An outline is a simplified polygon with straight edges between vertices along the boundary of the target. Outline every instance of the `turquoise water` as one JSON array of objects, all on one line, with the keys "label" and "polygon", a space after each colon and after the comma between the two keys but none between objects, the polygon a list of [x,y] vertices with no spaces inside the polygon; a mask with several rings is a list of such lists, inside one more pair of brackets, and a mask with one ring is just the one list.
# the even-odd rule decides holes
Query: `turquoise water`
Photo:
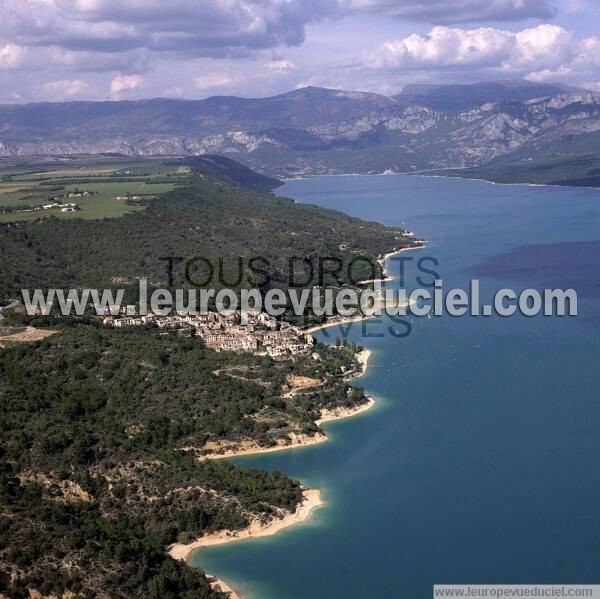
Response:
[{"label": "turquoise water", "polygon": [[[359,383],[378,400],[377,407],[359,418],[324,425],[332,441],[321,446],[237,460],[243,466],[278,469],[322,490],[327,503],[310,522],[273,537],[218,547],[194,555],[195,563],[226,579],[252,599],[367,598],[380,597],[429,598],[433,583],[598,583],[600,573],[600,190],[494,185],[476,181],[398,176],[378,177],[320,177],[286,183],[280,194],[390,225],[408,227],[430,242],[413,257],[435,256],[445,288],[466,286],[470,278],[479,277],[484,301],[499,288],[574,287],[579,293],[579,314],[576,318],[516,317],[411,318],[412,334],[400,339],[388,333],[386,320],[353,326],[349,337],[373,351],[369,370]],[[414,287],[416,270],[407,265],[405,285]]]}]

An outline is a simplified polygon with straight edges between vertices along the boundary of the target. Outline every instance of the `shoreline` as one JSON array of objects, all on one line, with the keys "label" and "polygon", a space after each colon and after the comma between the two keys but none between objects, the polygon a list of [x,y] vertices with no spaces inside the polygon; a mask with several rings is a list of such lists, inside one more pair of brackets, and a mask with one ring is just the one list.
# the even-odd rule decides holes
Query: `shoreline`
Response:
[{"label": "shoreline", "polygon": [[352,376],[351,379],[358,378],[366,374],[368,367],[368,363],[370,358],[372,354],[372,350],[364,349],[364,348],[355,354],[356,359],[359,363],[361,369],[359,373]]},{"label": "shoreline", "polygon": [[[508,186],[542,187],[559,188],[589,189],[599,190],[600,187],[596,186],[561,185],[557,184],[547,183],[515,182],[502,182],[480,177],[468,177],[457,175],[456,176],[439,174],[431,174],[414,172],[412,173],[401,173],[404,174],[413,176],[448,179],[483,182],[493,185]],[[439,170],[461,170],[449,168],[450,169],[433,169],[434,171],[439,172]]]},{"label": "shoreline", "polygon": [[223,579],[210,574],[205,572],[205,575],[213,589],[218,590],[224,593],[229,593],[229,599],[243,599],[242,595],[233,587],[229,583]]},{"label": "shoreline", "polygon": [[[372,397],[367,397],[367,402],[364,403],[352,408],[346,408],[342,407],[329,410],[321,410],[322,417],[315,421],[318,426],[320,426],[325,423],[355,417],[365,412],[375,406],[376,402]],[[329,440],[325,434],[325,441]]]},{"label": "shoreline", "polygon": [[175,559],[187,561],[193,551],[205,547],[210,547],[256,538],[270,536],[301,522],[308,520],[314,510],[324,505],[320,490],[303,487],[302,492],[303,499],[297,506],[294,512],[285,514],[281,518],[273,519],[264,524],[255,518],[247,528],[239,530],[223,530],[203,536],[187,544],[176,543],[170,546],[168,551],[169,555]]},{"label": "shoreline", "polygon": [[306,334],[311,334],[320,330],[333,327],[338,326],[359,322],[370,319],[373,316],[367,316],[361,314],[347,317],[333,317],[329,320],[317,325],[314,325],[309,328],[301,330]]},{"label": "shoreline", "polygon": [[[172,558],[188,561],[193,552],[202,548],[255,538],[274,535],[294,525],[307,521],[315,510],[324,505],[320,490],[303,488],[302,491],[304,499],[297,507],[294,513],[285,515],[280,520],[272,520],[265,524],[256,521],[252,522],[248,528],[234,532],[225,530],[201,537],[189,544],[174,544],[169,547],[168,553]],[[296,443],[269,448],[249,448],[205,456],[200,459],[220,459],[239,456],[246,456],[295,449],[325,442],[329,439],[326,434],[321,433],[310,438],[296,435]],[[319,428],[323,424],[360,415],[375,406],[376,402],[372,397],[367,397],[367,402],[352,408],[335,408],[331,410],[321,410],[321,417],[315,422]],[[230,599],[244,599],[241,593],[225,580],[205,572],[212,587],[230,594]],[[351,375],[349,379],[359,378],[367,372],[369,360],[372,354],[370,350],[364,349],[355,354],[360,366],[360,371]],[[383,267],[388,258],[403,251],[424,247],[424,243],[415,247],[405,248],[385,254],[378,260]],[[329,322],[315,328],[315,330],[340,324],[340,322]],[[383,272],[384,280],[389,278],[384,267]],[[363,320],[363,315],[353,320]]]},{"label": "shoreline", "polygon": [[[313,435],[299,435],[291,432],[292,439],[291,443],[278,445],[271,447],[252,446],[235,449],[227,449],[220,453],[207,454],[200,456],[199,460],[217,460],[266,454],[285,451],[289,451],[326,443],[329,439],[327,435],[323,433],[317,433]],[[363,413],[372,408],[376,405],[376,401],[371,397],[367,397],[367,401],[356,406],[350,407],[338,407],[330,410],[326,409],[321,409],[321,417],[314,422],[319,426],[325,423],[354,417]]]},{"label": "shoreline", "polygon": [[[291,443],[284,443],[271,447],[263,447],[256,445],[246,445],[242,442],[242,448],[226,449],[222,452],[202,455],[199,459],[204,460],[214,460],[265,454],[307,447],[327,442],[329,437],[324,433],[320,432],[311,436],[294,433],[290,433]],[[352,407],[338,407],[330,410],[326,409],[321,409],[321,417],[314,422],[318,426],[327,422],[349,418],[361,414],[375,406],[376,402],[372,397],[367,397],[367,401]],[[347,381],[359,378],[366,373],[372,352],[367,349],[363,349],[355,354],[360,366],[360,371],[351,373],[345,380]]]},{"label": "shoreline", "polygon": [[[392,176],[413,176],[465,180],[478,181],[496,185],[561,188],[564,187],[578,189],[589,189],[600,190],[599,186],[562,185],[549,183],[509,182],[500,182],[489,179],[472,177],[430,174],[426,171],[416,171],[369,173],[341,173],[319,174],[310,174],[291,177],[280,177],[279,179],[285,183],[294,181],[320,177],[336,177],[359,176],[371,177]],[[448,167],[439,169],[431,169],[431,172],[438,172],[441,170],[461,170],[462,167]]]},{"label": "shoreline", "polygon": [[[377,258],[377,262],[383,267],[383,271],[384,277],[389,276],[384,266],[386,261],[393,256],[404,252],[422,249],[425,247],[427,242],[424,240],[415,241],[415,245],[398,249],[387,253],[382,256]],[[386,279],[375,279],[375,281],[383,281]]]},{"label": "shoreline", "polygon": [[[374,317],[376,314],[367,315],[361,314],[354,314],[356,315],[344,317],[335,316],[321,323],[302,330],[306,334],[312,334],[320,330],[337,326],[347,325],[368,320]],[[426,247],[426,241],[421,241],[416,245],[403,248],[389,252],[378,257],[377,262],[383,267],[383,278],[369,280],[367,281],[359,281],[358,284],[379,283],[396,279],[389,274],[385,268],[385,262],[390,258],[398,254],[408,251],[412,251],[422,249]],[[383,309],[383,305],[380,305],[379,310]]]},{"label": "shoreline", "polygon": [[292,438],[291,443],[285,444],[280,444],[270,447],[262,447],[257,445],[245,446],[243,442],[239,445],[243,447],[234,449],[226,449],[220,453],[216,453],[206,454],[199,457],[200,460],[216,460],[265,454],[302,448],[323,443],[327,441],[326,435],[318,433],[312,436],[306,435],[300,435],[293,433],[289,433]]},{"label": "shoreline", "polygon": [[[169,547],[167,552],[172,558],[188,562],[193,552],[202,548],[273,535],[292,526],[308,521],[315,510],[324,505],[319,489],[302,488],[303,500],[293,513],[285,515],[277,520],[273,519],[265,524],[255,520],[247,528],[240,531],[223,530],[203,536],[188,544],[175,543]],[[300,448],[329,441],[327,435],[323,433],[305,438],[296,435],[297,444],[284,445],[270,448],[250,448],[217,454],[204,456],[200,459],[221,459],[239,456],[246,456]],[[321,417],[315,422],[319,427],[323,424],[360,415],[375,406],[376,402],[372,397],[367,397],[367,402],[351,408],[340,407],[329,410],[321,410]],[[225,580],[209,573],[205,573],[212,587],[229,594],[231,599],[244,599],[243,595],[231,584]],[[355,354],[360,366],[360,371],[350,376],[347,380],[361,377],[366,373],[372,352],[366,348]]]},{"label": "shoreline", "polygon": [[[237,531],[223,530],[203,536],[188,544],[175,543],[169,547],[168,554],[174,559],[188,562],[193,552],[201,548],[221,545],[256,538],[271,536],[298,524],[308,521],[315,510],[321,507],[325,504],[318,489],[302,488],[303,499],[297,506],[295,511],[284,515],[278,519],[272,519],[265,524],[254,518],[248,527]],[[243,599],[242,595],[231,584],[220,578],[205,572],[212,587],[230,593],[230,599]]]}]

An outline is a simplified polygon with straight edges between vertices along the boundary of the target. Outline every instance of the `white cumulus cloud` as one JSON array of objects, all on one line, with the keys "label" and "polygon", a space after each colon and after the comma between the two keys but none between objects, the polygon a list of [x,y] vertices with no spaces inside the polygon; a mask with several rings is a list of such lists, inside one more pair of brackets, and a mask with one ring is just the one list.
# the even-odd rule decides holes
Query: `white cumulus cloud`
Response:
[{"label": "white cumulus cloud", "polygon": [[546,0],[462,0],[455,2],[442,0],[170,0],[0,0],[0,38],[24,46],[53,46],[76,52],[85,51],[111,54],[141,50],[169,54],[220,57],[256,52],[266,48],[300,45],[305,41],[305,26],[314,23],[370,13],[436,23],[459,23],[487,20],[515,20],[527,18],[549,18],[553,12]]},{"label": "white cumulus cloud", "polygon": [[81,80],[74,79],[76,80],[63,80],[47,82],[42,85],[42,92],[50,96],[64,97],[65,96],[69,97],[76,96],[94,89],[95,87]]},{"label": "white cumulus cloud", "polygon": [[194,83],[198,89],[205,90],[216,87],[225,87],[233,83],[233,80],[231,76],[225,73],[221,74],[215,73],[217,74],[211,74],[199,76],[194,78]]},{"label": "white cumulus cloud", "polygon": [[374,49],[364,52],[361,63],[368,68],[402,72],[440,72],[444,69],[505,76],[526,76],[533,80],[546,80],[555,75],[555,79],[568,78],[600,63],[600,38],[595,36],[579,39],[563,27],[551,24],[541,24],[535,27],[527,28],[516,32],[488,27],[473,29],[453,28],[445,26],[436,26],[426,35],[414,34],[399,40],[389,41]]},{"label": "white cumulus cloud", "polygon": [[343,9],[350,12],[372,12],[394,17],[414,19],[438,23],[461,23],[488,20],[511,21],[529,18],[550,18],[555,10],[547,0],[463,0],[459,1],[439,0],[420,1],[410,0],[338,0],[338,5]]},{"label": "white cumulus cloud", "polygon": [[20,65],[25,53],[24,49],[17,45],[9,43],[10,44],[0,45],[0,69],[13,69]]},{"label": "white cumulus cloud", "polygon": [[293,63],[288,60],[282,59],[280,60],[274,60],[264,64],[264,68],[269,71],[276,72],[284,72],[292,70],[295,68]]},{"label": "white cumulus cloud", "polygon": [[142,84],[143,80],[141,76],[135,75],[119,75],[112,80],[110,84],[109,95],[112,99],[117,99],[121,96],[123,92],[134,90]]}]

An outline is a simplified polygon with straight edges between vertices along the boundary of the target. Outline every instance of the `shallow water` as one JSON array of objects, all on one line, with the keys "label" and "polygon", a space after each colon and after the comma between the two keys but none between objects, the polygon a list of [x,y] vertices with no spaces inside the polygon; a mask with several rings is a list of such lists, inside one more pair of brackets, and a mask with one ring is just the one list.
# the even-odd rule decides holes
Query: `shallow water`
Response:
[{"label": "shallow water", "polygon": [[[600,190],[493,185],[478,181],[400,176],[369,177],[349,176],[290,181],[278,193],[393,226],[405,226],[429,241],[427,248],[411,254],[415,258],[436,257],[445,288],[466,287],[470,278],[481,278],[481,298],[487,301],[498,288],[574,287],[579,293],[579,314],[576,318],[516,317],[411,318],[412,333],[397,339],[386,330],[392,323],[385,319],[351,327],[350,338],[372,350],[370,369],[359,383],[378,400],[377,407],[358,418],[324,425],[331,441],[321,446],[236,460],[245,466],[278,469],[322,489],[327,503],[308,523],[272,537],[213,548],[194,554],[193,562],[226,579],[251,599],[282,599],[398,597],[412,599],[430,597],[433,583],[598,583],[600,539]],[[414,262],[406,266],[406,285],[414,288]],[[321,333],[334,340],[333,328]],[[399,266],[390,262],[392,275]]]}]

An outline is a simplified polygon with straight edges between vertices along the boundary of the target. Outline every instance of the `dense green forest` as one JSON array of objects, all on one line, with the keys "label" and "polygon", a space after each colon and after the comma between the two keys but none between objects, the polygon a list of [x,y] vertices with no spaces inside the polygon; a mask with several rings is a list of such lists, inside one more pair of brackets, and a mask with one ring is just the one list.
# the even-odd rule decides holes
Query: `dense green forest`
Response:
[{"label": "dense green forest", "polygon": [[[186,542],[210,531],[243,528],[255,519],[268,520],[295,509],[302,496],[301,484],[280,473],[241,469],[223,460],[202,459],[216,445],[249,442],[266,447],[289,442],[294,436],[319,434],[317,423],[323,409],[356,406],[367,401],[361,388],[350,388],[344,377],[359,370],[354,347],[316,345],[314,351],[280,360],[250,353],[213,352],[197,336],[163,333],[154,328],[113,329],[102,326],[98,318],[29,317],[12,308],[3,312],[2,329],[22,331],[24,325],[55,330],[53,335],[35,343],[9,343],[0,353],[0,594],[13,598],[28,597],[31,590],[60,597],[67,591],[81,597],[200,598],[225,596],[211,587],[203,573],[171,559],[164,550],[173,542]],[[188,160],[191,173],[171,192],[144,201],[145,209],[117,218],[94,220],[52,218],[0,225],[0,306],[18,295],[19,288],[134,286],[140,277],[148,277],[153,285],[169,283],[163,258],[204,256],[217,264],[223,257],[225,279],[236,273],[238,258],[264,257],[271,263],[266,272],[280,287],[286,287],[286,260],[293,255],[309,260],[332,255],[345,264],[362,254],[374,262],[377,255],[414,242],[400,231],[245,188],[270,189],[277,184],[229,161],[210,158],[211,162]],[[252,273],[245,262],[242,280],[230,286],[246,286]],[[173,285],[187,285],[175,271]],[[336,284],[347,284],[343,270]]]},{"label": "dense green forest", "polygon": [[[266,446],[292,432],[314,433],[321,408],[365,401],[359,389],[349,394],[339,372],[355,366],[353,348],[317,346],[318,361],[311,356],[285,362],[245,353],[227,354],[207,350],[198,338],[161,334],[151,330],[117,330],[82,324],[61,329],[56,334],[37,344],[16,344],[0,352],[0,402],[2,409],[0,472],[0,547],[0,582],[11,597],[25,596],[28,587],[59,594],[66,589],[96,597],[198,597],[219,596],[207,586],[205,578],[168,558],[163,549],[172,542],[185,542],[211,530],[245,527],[253,517],[269,519],[282,510],[292,510],[301,498],[300,485],[282,474],[240,469],[224,461],[197,460],[206,441],[217,439],[255,439]],[[290,374],[318,377],[320,385],[297,396],[284,399]]]},{"label": "dense green forest", "polygon": [[[40,288],[103,287],[130,284],[145,276],[152,284],[166,286],[169,282],[166,257],[182,258],[175,264],[173,285],[184,286],[185,262],[198,256],[209,260],[218,275],[220,259],[225,283],[236,288],[240,259],[245,282],[250,277],[248,260],[259,257],[267,260],[256,262],[256,269],[264,271],[281,288],[288,282],[289,258],[298,257],[317,265],[319,257],[335,256],[347,264],[355,260],[352,276],[357,279],[373,277],[374,256],[415,243],[399,230],[349,217],[341,213],[251,191],[241,187],[207,179],[191,161],[193,174],[187,179],[188,183],[154,199],[145,200],[146,209],[117,218],[96,220],[46,218],[35,222],[0,224],[0,298],[15,296],[21,288]],[[205,279],[201,271],[204,262],[197,262],[190,271],[196,281]],[[338,278],[341,283],[348,279],[348,270],[343,268]],[[210,285],[216,289],[222,286],[216,279]],[[318,267],[311,282],[318,282]],[[355,259],[360,256],[368,256],[372,261]]]}]

